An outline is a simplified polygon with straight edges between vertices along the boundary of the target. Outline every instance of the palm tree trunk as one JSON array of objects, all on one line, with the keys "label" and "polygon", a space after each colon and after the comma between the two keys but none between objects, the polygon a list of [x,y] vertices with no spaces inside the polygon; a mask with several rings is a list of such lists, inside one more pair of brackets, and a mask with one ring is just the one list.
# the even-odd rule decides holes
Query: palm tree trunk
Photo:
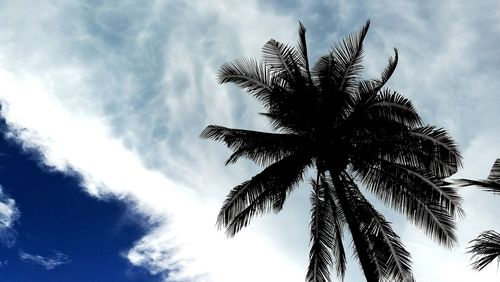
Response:
[{"label": "palm tree trunk", "polygon": [[336,173],[332,170],[329,171],[335,190],[336,194],[344,214],[351,233],[355,248],[361,265],[366,278],[367,282],[379,282],[379,274],[376,266],[369,256],[369,244],[361,233],[359,223],[349,202],[347,192],[345,188],[345,185],[340,178],[341,173]]}]

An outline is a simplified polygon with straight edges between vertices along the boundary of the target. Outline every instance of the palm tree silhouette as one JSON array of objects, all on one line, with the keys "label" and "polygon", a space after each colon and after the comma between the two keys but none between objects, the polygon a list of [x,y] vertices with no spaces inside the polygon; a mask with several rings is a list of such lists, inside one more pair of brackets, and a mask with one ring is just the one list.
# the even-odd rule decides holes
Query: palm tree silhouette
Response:
[{"label": "palm tree silhouette", "polygon": [[[480,271],[494,260],[497,259],[500,263],[500,234],[492,230],[489,230],[482,233],[475,239],[469,242],[471,245],[468,252],[472,254],[472,261],[473,259],[472,267],[476,270]],[[481,180],[459,179],[454,182],[459,186],[477,186],[487,191],[493,192],[495,194],[500,192],[500,159],[497,159],[492,168],[490,174],[486,180]]]},{"label": "palm tree silhouette", "polygon": [[403,214],[435,240],[448,247],[455,244],[454,217],[462,212],[460,205],[461,199],[454,189],[443,185],[443,179],[456,172],[461,158],[454,142],[444,129],[423,125],[411,102],[401,95],[383,87],[395,69],[398,58],[397,49],[382,73],[381,78],[372,80],[361,80],[363,49],[363,41],[369,27],[369,20],[359,32],[347,36],[342,42],[333,45],[329,53],[319,58],[310,70],[304,27],[300,22],[298,48],[270,40],[263,46],[263,63],[250,59],[238,59],[223,65],[218,74],[219,83],[234,83],[263,103],[266,110],[262,115],[268,119],[276,132],[261,132],[210,125],[201,133],[201,137],[224,142],[233,152],[225,163],[230,165],[243,157],[265,167],[260,173],[232,189],[224,202],[217,219],[217,227],[226,229],[226,234],[231,237],[250,223],[253,217],[270,211],[279,212],[283,207],[286,198],[307,175],[310,168],[317,169],[312,181],[309,266],[306,281],[330,281],[330,268],[335,264],[337,274],[342,280],[346,266],[343,233],[344,227],[348,227],[353,241],[353,246],[368,281],[392,280],[401,281],[413,281],[410,255],[389,223],[366,199],[357,186],[361,183],[384,202]]}]

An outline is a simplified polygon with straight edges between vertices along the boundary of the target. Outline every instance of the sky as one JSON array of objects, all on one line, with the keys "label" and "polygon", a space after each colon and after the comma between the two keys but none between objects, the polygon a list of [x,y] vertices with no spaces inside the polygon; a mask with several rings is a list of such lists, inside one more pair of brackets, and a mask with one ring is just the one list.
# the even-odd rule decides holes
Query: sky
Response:
[{"label": "sky", "polygon": [[[123,203],[110,198],[97,200],[91,197],[81,189],[80,180],[77,174],[62,173],[45,166],[40,162],[40,156],[37,152],[24,150],[15,140],[3,137],[0,141],[1,161],[0,177],[2,181],[0,199],[0,281],[7,281],[133,281],[158,281],[159,276],[151,275],[147,270],[135,266],[123,258],[123,254],[131,244],[145,234],[149,228],[138,223],[139,216],[127,212],[127,207]],[[6,130],[4,123],[1,129]]]},{"label": "sky", "polygon": [[[399,51],[399,65],[388,85],[412,100],[425,122],[446,128],[457,141],[464,157],[464,166],[455,177],[486,178],[495,159],[500,157],[500,67],[500,2],[482,0],[474,1],[259,1],[255,0],[131,1],[0,0],[0,112],[4,122],[0,153],[0,281],[303,281],[308,266],[309,185],[301,185],[289,198],[283,211],[256,219],[234,238],[229,239],[214,226],[218,209],[229,189],[253,176],[260,168],[247,161],[226,167],[224,161],[230,153],[223,145],[198,138],[199,133],[209,124],[268,131],[270,127],[260,115],[263,107],[235,86],[216,84],[216,72],[222,64],[240,57],[260,58],[262,47],[271,37],[281,42],[296,44],[299,20],[306,26],[309,52],[312,60],[327,52],[330,45],[357,30],[370,18],[371,26],[365,41],[365,74],[367,78],[377,77],[396,47]],[[414,275],[418,281],[497,281],[500,275],[495,264],[480,272],[472,271],[466,244],[484,230],[500,228],[498,220],[500,198],[472,188],[461,188],[466,216],[457,223],[458,246],[452,250],[441,247],[389,208],[376,204],[391,222],[412,255]],[[363,277],[358,263],[351,258],[344,282],[362,281]]]}]

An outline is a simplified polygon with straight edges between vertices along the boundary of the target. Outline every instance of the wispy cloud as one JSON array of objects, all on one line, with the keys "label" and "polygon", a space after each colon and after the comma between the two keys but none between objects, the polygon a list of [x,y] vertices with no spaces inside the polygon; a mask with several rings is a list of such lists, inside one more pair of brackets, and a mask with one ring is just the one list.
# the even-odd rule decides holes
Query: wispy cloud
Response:
[{"label": "wispy cloud", "polygon": [[[280,243],[268,238],[264,228],[256,226],[232,240],[227,240],[222,232],[217,232],[214,225],[218,207],[227,189],[246,176],[247,172],[239,170],[228,173],[223,170],[223,156],[206,150],[207,144],[196,137],[208,122],[229,123],[236,119],[252,125],[253,120],[239,115],[247,111],[240,99],[230,100],[231,93],[216,86],[214,78],[216,70],[222,62],[238,55],[235,51],[242,47],[258,54],[261,44],[274,35],[295,35],[295,30],[279,29],[272,35],[267,32],[269,26],[296,26],[294,20],[259,11],[256,2],[249,1],[236,9],[239,13],[234,13],[233,4],[228,2],[177,4],[159,1],[152,7],[142,4],[140,9],[149,12],[137,37],[118,37],[117,41],[106,42],[107,36],[117,36],[109,33],[101,38],[100,33],[115,27],[105,19],[127,22],[127,16],[98,5],[84,18],[75,17],[74,21],[82,20],[70,37],[60,41],[47,39],[58,46],[36,49],[39,57],[21,64],[24,71],[22,75],[9,69],[0,72],[0,86],[6,95],[0,98],[4,102],[3,113],[11,127],[11,133],[26,146],[42,151],[47,165],[63,171],[70,169],[82,173],[87,191],[96,196],[112,196],[129,201],[131,209],[149,216],[159,227],[134,245],[127,257],[134,264],[143,266],[155,273],[168,273],[168,280],[184,280],[195,277],[217,281],[234,281],[236,276],[241,281],[260,281],[264,279],[294,281],[303,277],[302,256],[290,255],[294,250],[283,252],[278,251]],[[85,45],[98,47],[101,59],[93,55],[85,59],[95,62],[90,64],[78,60],[54,64],[53,60],[64,53],[71,57],[73,52],[86,56],[73,48]],[[114,55],[122,49],[121,40],[127,41],[130,54],[138,54],[137,61],[125,54],[121,58]],[[147,76],[151,71],[139,61],[150,57],[153,69],[161,75]],[[48,19],[39,19],[45,23],[28,27],[30,32],[37,33],[41,26],[54,24]],[[53,33],[47,36],[67,36],[54,27]],[[244,12],[249,22],[238,22],[237,18]],[[306,253],[307,244],[306,240],[297,245]],[[81,10],[69,9],[68,13],[81,16]],[[219,48],[220,44],[232,47],[225,50]],[[209,33],[202,29],[213,24]],[[241,31],[253,36],[238,36]],[[94,18],[95,14],[108,15],[101,18]],[[215,152],[223,150],[211,144]],[[128,69],[137,62],[138,69]],[[101,75],[108,77],[100,82]],[[67,42],[74,44],[67,49]],[[142,88],[151,84],[154,88]],[[190,25],[183,24],[189,19]],[[65,7],[56,6],[64,11]]]},{"label": "wispy cloud", "polygon": [[54,255],[49,257],[45,257],[40,255],[35,255],[27,253],[23,251],[19,251],[19,256],[20,260],[26,263],[29,263],[39,265],[48,270],[51,270],[62,265],[66,264],[71,263],[71,259],[66,255],[58,251],[54,251]]},{"label": "wispy cloud", "polygon": [[16,239],[16,233],[13,227],[14,223],[20,216],[19,210],[16,205],[15,200],[11,198],[4,192],[2,187],[0,185],[0,242],[8,247],[12,247],[15,243]]},{"label": "wispy cloud", "polygon": [[[21,140],[26,147],[43,150],[46,164],[64,171],[71,169],[79,172],[83,175],[87,191],[93,195],[100,197],[112,196],[126,200],[135,211],[146,215],[159,226],[150,234],[140,240],[127,256],[132,263],[146,267],[154,273],[164,273],[168,270],[169,279],[176,281],[199,276],[210,277],[210,281],[230,281],[248,270],[248,265],[258,268],[259,272],[248,273],[239,281],[256,281],[263,275],[278,279],[285,276],[289,282],[301,276],[302,269],[296,265],[294,258],[278,251],[276,246],[267,237],[262,229],[255,229],[229,241],[214,226],[219,200],[215,197],[201,191],[202,189],[213,190],[219,181],[196,179],[197,186],[189,188],[181,183],[172,181],[159,172],[145,168],[136,154],[126,148],[121,140],[109,136],[109,131],[99,120],[76,117],[48,94],[39,82],[32,80],[24,82],[0,75],[0,82],[11,90],[12,96],[7,97],[8,102],[4,103],[3,114],[11,121],[24,121],[24,127],[14,122],[10,124],[12,134]],[[285,273],[275,272],[276,268],[289,270]],[[29,104],[34,106],[28,109],[24,107]],[[224,185],[230,187],[230,183]]]}]

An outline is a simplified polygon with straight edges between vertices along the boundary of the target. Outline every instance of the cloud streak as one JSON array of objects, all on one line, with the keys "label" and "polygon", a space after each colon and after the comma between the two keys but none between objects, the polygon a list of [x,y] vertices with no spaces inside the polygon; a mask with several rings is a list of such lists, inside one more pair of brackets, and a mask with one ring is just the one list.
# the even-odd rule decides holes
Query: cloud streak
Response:
[{"label": "cloud streak", "polygon": [[20,216],[20,212],[16,205],[15,200],[11,198],[3,191],[3,187],[0,186],[0,242],[4,244],[5,246],[10,247],[14,246],[16,239],[16,233],[13,226]]},{"label": "cloud streak", "polygon": [[55,251],[53,256],[49,257],[44,257],[40,255],[35,255],[20,251],[19,253],[19,257],[22,262],[34,264],[41,266],[47,270],[51,270],[62,265],[66,264],[71,263],[71,259],[66,255],[60,252]]}]

